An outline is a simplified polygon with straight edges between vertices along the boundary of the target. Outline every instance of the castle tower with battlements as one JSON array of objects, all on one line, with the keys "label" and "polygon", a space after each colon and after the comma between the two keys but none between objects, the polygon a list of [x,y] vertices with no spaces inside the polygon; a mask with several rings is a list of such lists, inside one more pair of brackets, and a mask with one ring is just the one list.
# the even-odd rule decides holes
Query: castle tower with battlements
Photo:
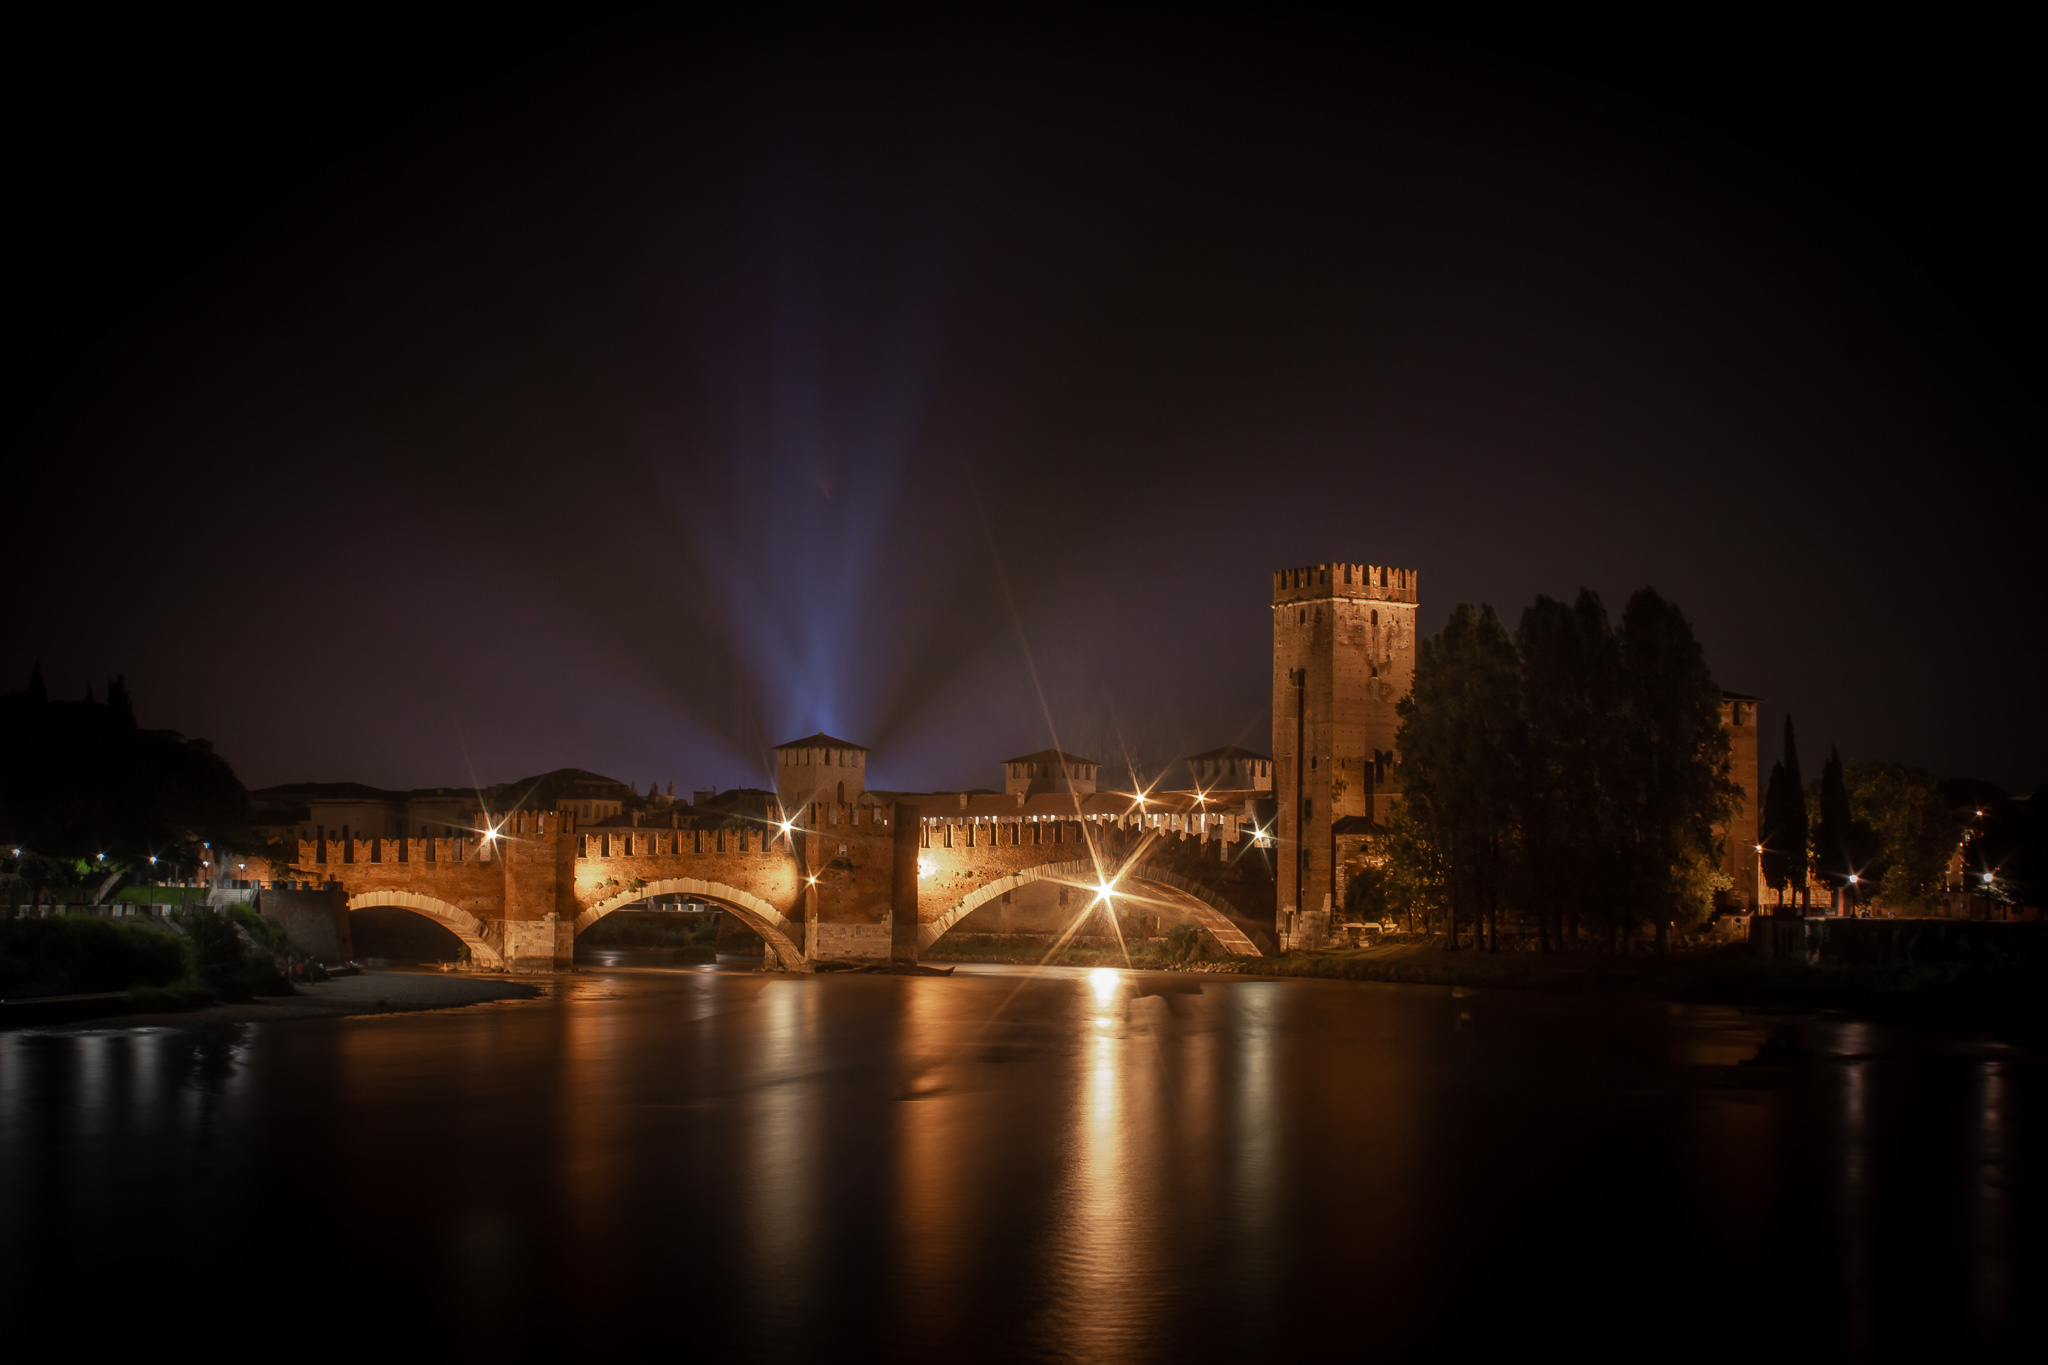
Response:
[{"label": "castle tower with battlements", "polygon": [[1279,571],[1273,575],[1273,792],[1278,808],[1278,933],[1282,947],[1315,947],[1325,941],[1336,905],[1339,834],[1388,818],[1399,702],[1411,689],[1415,663],[1418,574],[1414,570],[1336,562]]},{"label": "castle tower with battlements", "polygon": [[858,801],[865,789],[867,747],[819,733],[811,737],[787,742],[774,747],[777,765],[776,793],[785,811],[796,812],[815,802],[845,803]]}]

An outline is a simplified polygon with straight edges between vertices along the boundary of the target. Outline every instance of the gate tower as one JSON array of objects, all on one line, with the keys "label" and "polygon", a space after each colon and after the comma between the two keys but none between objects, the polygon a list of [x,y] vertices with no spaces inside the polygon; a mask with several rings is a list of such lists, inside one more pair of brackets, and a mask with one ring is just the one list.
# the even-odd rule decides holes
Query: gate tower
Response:
[{"label": "gate tower", "polygon": [[1333,904],[1339,821],[1384,822],[1391,810],[1397,703],[1410,692],[1415,664],[1417,572],[1381,566],[1338,563],[1283,570],[1273,575],[1273,792],[1278,808],[1278,935],[1282,948],[1321,946],[1340,907]]}]

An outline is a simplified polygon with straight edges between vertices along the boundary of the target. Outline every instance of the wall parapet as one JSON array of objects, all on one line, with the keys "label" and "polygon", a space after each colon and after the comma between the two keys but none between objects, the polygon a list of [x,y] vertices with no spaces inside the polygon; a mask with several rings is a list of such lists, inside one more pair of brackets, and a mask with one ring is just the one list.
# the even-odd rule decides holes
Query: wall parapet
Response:
[{"label": "wall parapet", "polygon": [[1380,565],[1330,563],[1275,571],[1272,576],[1273,604],[1341,597],[1412,604],[1418,602],[1419,571]]}]

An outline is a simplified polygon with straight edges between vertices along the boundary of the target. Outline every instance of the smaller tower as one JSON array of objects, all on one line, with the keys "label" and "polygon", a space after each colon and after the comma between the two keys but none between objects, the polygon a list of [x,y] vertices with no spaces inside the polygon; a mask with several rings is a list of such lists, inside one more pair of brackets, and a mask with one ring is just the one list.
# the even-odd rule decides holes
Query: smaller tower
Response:
[{"label": "smaller tower", "polygon": [[1195,788],[1202,790],[1271,792],[1273,786],[1271,757],[1232,744],[1185,758]]},{"label": "smaller tower", "polygon": [[814,802],[855,802],[865,790],[865,760],[868,748],[818,732],[814,736],[777,745],[777,797],[785,811],[795,812]]},{"label": "smaller tower", "polygon": [[1058,793],[1089,794],[1097,790],[1100,765],[1096,761],[1049,748],[1038,752],[1005,760],[1004,792],[1008,795]]}]

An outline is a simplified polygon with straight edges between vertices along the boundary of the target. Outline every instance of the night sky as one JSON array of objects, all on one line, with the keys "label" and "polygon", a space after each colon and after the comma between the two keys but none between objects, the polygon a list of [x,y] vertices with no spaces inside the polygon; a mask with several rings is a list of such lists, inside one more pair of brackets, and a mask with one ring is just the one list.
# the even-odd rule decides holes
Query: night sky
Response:
[{"label": "night sky", "polygon": [[5,687],[39,661],[58,696],[126,674],[143,723],[210,737],[249,784],[342,779],[396,786],[503,780],[564,765],[689,788],[764,782],[767,745],[821,728],[875,747],[873,783],[907,790],[997,784],[996,760],[1051,743],[1145,770],[1219,743],[1269,744],[1269,571],[1339,559],[1418,568],[1427,630],[1460,601],[1491,601],[1511,622],[1534,595],[1656,587],[1690,611],[1722,685],[1767,698],[1766,727],[1793,711],[1810,775],[1828,748],[2031,788],[2048,776],[2040,617],[2037,122],[2017,32],[1785,28],[1781,16],[1704,13],[1685,31],[1514,27],[1473,13],[1441,28],[1372,31],[1270,14],[821,18],[804,11],[699,28],[537,13],[486,32],[337,8],[290,30],[178,17],[130,30],[103,14],[17,35],[15,67]]}]

